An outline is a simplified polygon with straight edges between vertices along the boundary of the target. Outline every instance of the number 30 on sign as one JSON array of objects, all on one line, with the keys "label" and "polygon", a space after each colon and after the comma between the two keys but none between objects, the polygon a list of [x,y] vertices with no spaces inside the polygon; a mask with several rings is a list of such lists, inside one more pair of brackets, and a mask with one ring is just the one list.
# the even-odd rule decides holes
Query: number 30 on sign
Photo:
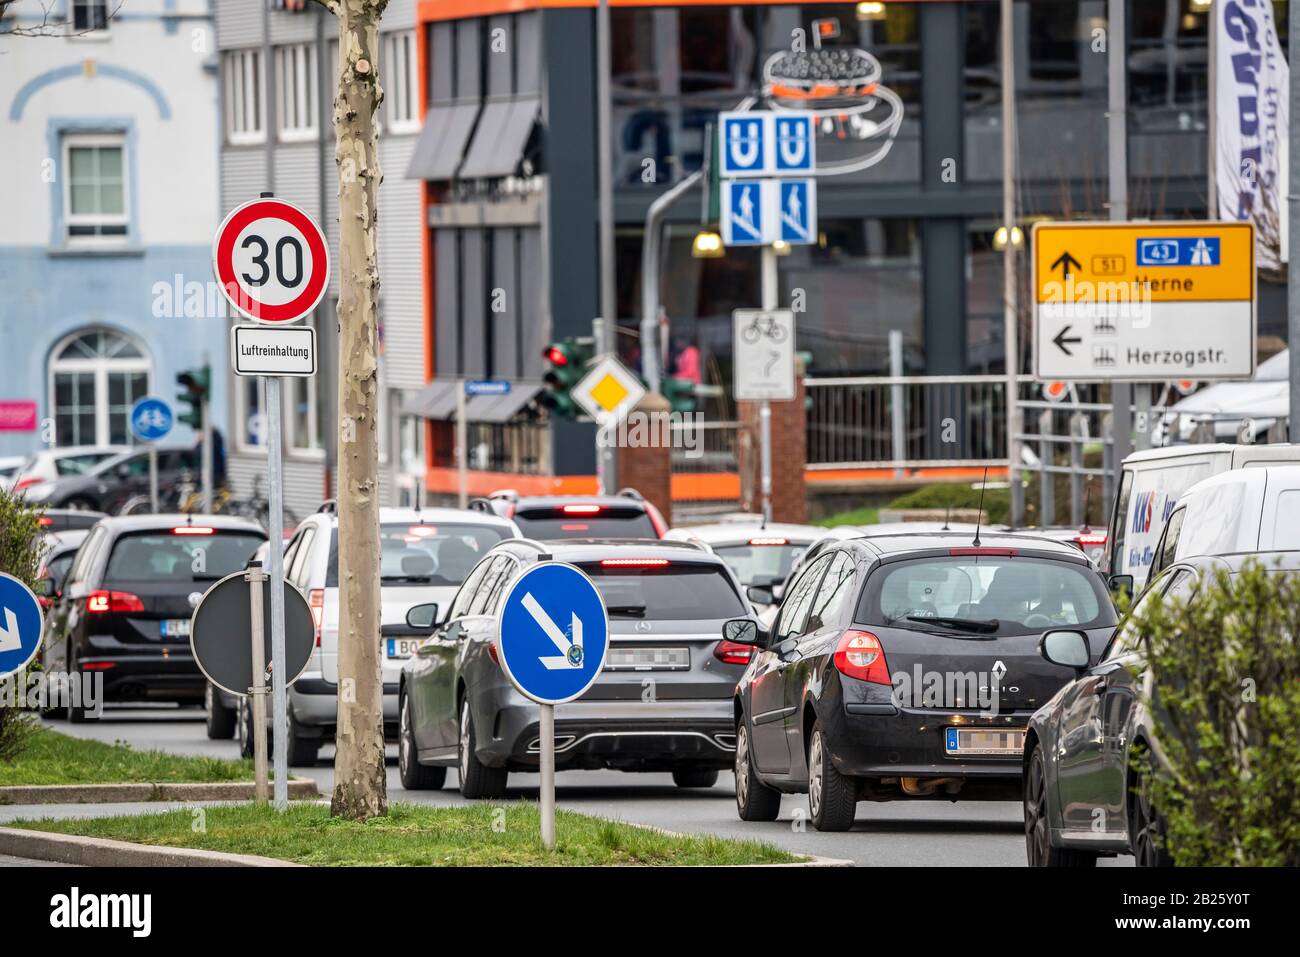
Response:
[{"label": "number 30 on sign", "polygon": [[297,206],[282,199],[262,198],[239,206],[229,214],[218,229],[213,246],[213,272],[223,294],[237,312],[255,321],[278,324],[294,322],[311,313],[322,299],[328,287],[331,270],[326,238],[319,225]]}]

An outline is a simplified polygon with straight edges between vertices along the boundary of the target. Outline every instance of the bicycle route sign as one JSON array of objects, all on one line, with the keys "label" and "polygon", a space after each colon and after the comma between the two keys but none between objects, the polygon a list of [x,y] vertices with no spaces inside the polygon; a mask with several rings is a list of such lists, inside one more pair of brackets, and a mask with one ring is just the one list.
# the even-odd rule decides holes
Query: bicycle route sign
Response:
[{"label": "bicycle route sign", "polygon": [[762,401],[790,401],[795,398],[794,317],[792,310],[737,309],[733,313],[734,396],[739,400]]}]

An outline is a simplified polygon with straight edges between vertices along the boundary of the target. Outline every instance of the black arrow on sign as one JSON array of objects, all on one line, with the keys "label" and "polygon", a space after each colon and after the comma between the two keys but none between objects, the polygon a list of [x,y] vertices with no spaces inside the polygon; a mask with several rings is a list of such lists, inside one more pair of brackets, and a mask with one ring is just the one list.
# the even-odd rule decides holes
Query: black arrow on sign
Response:
[{"label": "black arrow on sign", "polygon": [[1065,325],[1052,340],[1061,351],[1068,356],[1074,355],[1066,346],[1066,344],[1080,344],[1083,340],[1079,337],[1066,337],[1066,333],[1068,333],[1072,327],[1069,325]]},{"label": "black arrow on sign", "polygon": [[1072,256],[1067,249],[1051,265],[1050,269],[1062,268],[1062,279],[1068,279],[1072,274],[1075,269],[1081,268],[1081,263]]}]

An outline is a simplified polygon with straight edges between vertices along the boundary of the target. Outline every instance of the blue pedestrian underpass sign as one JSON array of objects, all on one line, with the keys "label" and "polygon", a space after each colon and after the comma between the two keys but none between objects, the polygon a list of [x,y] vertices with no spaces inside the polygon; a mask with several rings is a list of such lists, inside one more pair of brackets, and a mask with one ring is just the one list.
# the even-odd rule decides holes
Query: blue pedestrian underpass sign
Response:
[{"label": "blue pedestrian underpass sign", "polygon": [[174,420],[172,409],[164,400],[154,397],[143,397],[133,405],[130,415],[130,423],[133,435],[140,441],[152,442],[160,440],[170,433]]},{"label": "blue pedestrian underpass sign", "polygon": [[497,648],[501,666],[515,687],[525,696],[541,704],[558,704],[576,699],[586,692],[601,674],[608,646],[608,619],[603,599],[590,578],[576,567],[560,562],[542,562],[529,569],[515,581],[504,601],[498,625]]},{"label": "blue pedestrian underpass sign", "polygon": [[43,618],[40,605],[34,593],[19,580],[5,573],[0,573],[0,677],[11,675],[23,670],[35,656],[40,648],[43,631]]}]

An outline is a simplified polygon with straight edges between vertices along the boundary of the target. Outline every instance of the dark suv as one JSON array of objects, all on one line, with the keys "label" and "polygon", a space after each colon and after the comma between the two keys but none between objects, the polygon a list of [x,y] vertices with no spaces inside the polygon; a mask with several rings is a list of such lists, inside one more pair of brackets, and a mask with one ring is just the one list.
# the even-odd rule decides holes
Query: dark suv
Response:
[{"label": "dark suv", "polygon": [[1117,621],[1103,582],[1075,546],[1026,535],[990,534],[973,541],[970,533],[929,533],[857,538],[838,543],[797,572],[788,584],[770,636],[759,632],[752,618],[726,623],[723,637],[760,648],[736,688],[736,793],[739,815],[746,820],[775,820],[782,792],[808,792],[810,817],[818,830],[844,830],[852,825],[858,800],[923,799],[1014,799],[1020,792],[1024,738],[1031,716],[1067,682],[1070,673],[1040,657],[1037,644],[1044,631],[1066,627],[1084,633],[1095,661]]},{"label": "dark suv", "polygon": [[470,508],[491,512],[514,521],[524,537],[540,540],[606,538],[661,539],[668,527],[659,511],[634,489],[624,489],[616,495],[570,496],[521,496],[510,490],[493,492],[486,498],[471,500]]},{"label": "dark suv", "polygon": [[[217,580],[243,568],[267,536],[260,526],[250,520],[219,516],[151,515],[107,518],[96,524],[78,551],[61,592],[51,610],[44,651],[44,667],[51,671],[98,671],[104,675],[104,699],[111,701],[142,699],[201,702],[206,683],[193,658],[189,641],[190,618],[204,592]],[[69,720],[83,720],[85,710],[68,706]]]},{"label": "dark suv", "polygon": [[[570,563],[589,575],[605,601],[610,623],[610,642],[603,672],[581,699],[555,706],[556,768],[610,768],[631,771],[671,771],[678,787],[707,787],[715,784],[720,769],[731,766],[734,743],[732,695],[752,649],[718,640],[723,622],[746,613],[739,585],[726,562],[690,543],[606,541],[540,542],[518,538],[497,544],[473,569],[444,614],[402,669],[399,691],[399,769],[404,788],[441,788],[448,766],[459,766],[461,794],[474,798],[503,796],[509,771],[536,771],[540,760],[538,706],[516,691],[498,663],[496,642],[500,604],[515,578],[543,560]],[[426,604],[410,610],[408,623],[434,610]]]}]

